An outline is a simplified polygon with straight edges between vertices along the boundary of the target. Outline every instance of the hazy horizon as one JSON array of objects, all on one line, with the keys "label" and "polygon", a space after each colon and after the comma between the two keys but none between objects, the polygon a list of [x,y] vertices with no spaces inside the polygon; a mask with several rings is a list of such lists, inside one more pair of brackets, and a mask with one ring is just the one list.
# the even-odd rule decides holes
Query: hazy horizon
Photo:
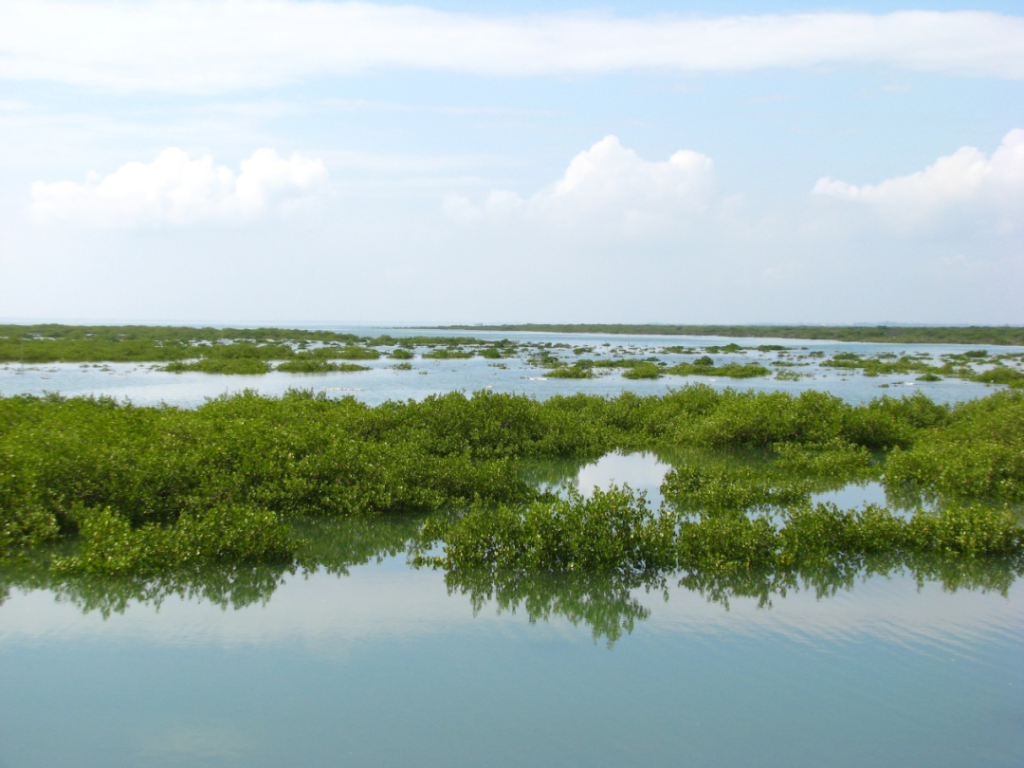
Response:
[{"label": "hazy horizon", "polygon": [[0,1],[0,316],[51,320],[241,324],[375,324],[538,323],[1022,325],[1024,319],[1024,17],[1019,3],[998,0],[966,12],[946,0],[891,5],[871,0],[829,6],[802,0],[780,3],[643,0],[630,3],[376,2],[82,0]]}]

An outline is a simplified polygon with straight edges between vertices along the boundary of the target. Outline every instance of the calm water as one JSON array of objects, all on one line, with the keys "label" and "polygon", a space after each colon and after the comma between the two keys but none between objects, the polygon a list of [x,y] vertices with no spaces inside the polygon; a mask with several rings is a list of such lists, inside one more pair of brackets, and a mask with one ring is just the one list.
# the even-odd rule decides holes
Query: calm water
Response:
[{"label": "calm water", "polygon": [[[0,571],[0,767],[51,766],[677,765],[694,766],[1018,766],[1024,763],[1024,590],[1003,573],[974,572],[919,581],[910,574],[806,574],[791,584],[744,581],[699,582],[680,574],[653,585],[593,577],[575,581],[540,577],[525,583],[456,582],[442,572],[411,568],[402,551],[418,520],[392,520],[375,523],[331,523],[311,532],[322,566],[311,573],[264,570],[197,574],[177,582],[73,581],[58,583],[28,568]],[[20,373],[14,365],[0,372],[0,392],[102,392],[144,403],[197,404],[210,395],[245,385],[276,393],[290,386],[361,387],[354,395],[371,402],[486,386],[546,396],[562,391],[661,391],[685,381],[625,382],[617,376],[595,381],[529,381],[537,369],[495,369],[482,361],[414,361],[426,374],[386,369],[329,377],[221,377],[159,374],[137,366],[110,366],[110,371],[57,365]],[[582,490],[623,481],[655,498],[666,465],[650,455],[612,455],[596,463],[538,469],[537,481],[573,479]],[[800,382],[738,382],[732,386],[826,388],[854,402],[893,391],[876,379],[834,377]],[[961,400],[991,391],[979,385],[948,381],[919,387],[937,399]],[[878,485],[840,492],[883,503]],[[696,343],[609,337],[615,345]]]},{"label": "calm water", "polygon": [[[58,391],[66,395],[105,394],[141,405],[167,404],[192,408],[224,393],[250,389],[269,395],[279,395],[294,387],[319,390],[332,397],[351,396],[373,405],[390,400],[421,399],[430,395],[454,391],[471,392],[486,388],[543,398],[577,392],[611,396],[627,390],[643,394],[661,394],[694,382],[720,388],[797,392],[825,389],[852,403],[862,403],[883,395],[896,396],[921,391],[937,402],[950,403],[984,396],[995,390],[989,385],[949,378],[936,382],[918,382],[914,374],[865,377],[856,372],[820,367],[815,359],[799,360],[808,366],[789,369],[806,376],[797,382],[771,378],[736,380],[711,376],[666,376],[656,380],[627,380],[617,370],[591,380],[545,379],[543,369],[530,366],[520,357],[496,361],[479,358],[460,360],[425,360],[418,354],[410,370],[395,370],[395,360],[359,361],[372,370],[354,373],[306,374],[273,373],[255,376],[165,373],[148,364],[109,364],[105,365],[57,364],[32,365],[0,364],[0,393],[5,396]],[[695,354],[658,353],[667,346],[704,347],[734,342],[742,346],[781,344],[792,350],[786,360],[817,351],[829,356],[847,350],[865,356],[885,353],[924,352],[934,357],[979,348],[1001,353],[1024,353],[1024,347],[976,347],[969,345],[899,345],[802,341],[788,339],[642,336],[583,334],[555,334],[441,332],[359,327],[332,327],[328,330],[375,336],[386,333],[396,338],[406,335],[450,335],[462,333],[490,341],[507,338],[518,343],[561,343],[571,347],[551,350],[569,362],[578,358],[570,348],[584,346],[595,350],[581,355],[592,359],[654,355],[670,364],[693,360]],[[715,353],[716,364],[758,362],[768,365],[780,359],[776,353],[751,350],[737,354]]]}]

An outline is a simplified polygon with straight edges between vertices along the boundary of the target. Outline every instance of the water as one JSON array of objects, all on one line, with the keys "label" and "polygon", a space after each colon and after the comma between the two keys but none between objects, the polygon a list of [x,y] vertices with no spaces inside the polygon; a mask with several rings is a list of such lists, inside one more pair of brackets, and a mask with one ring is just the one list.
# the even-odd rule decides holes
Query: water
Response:
[{"label": "water", "polygon": [[[0,758],[4,766],[173,766],[386,765],[463,766],[679,764],[693,766],[750,765],[807,766],[1017,766],[1024,751],[1024,665],[1020,664],[1024,621],[1022,591],[947,590],[903,576],[861,578],[823,598],[814,587],[787,590],[762,607],[757,598],[733,594],[723,604],[670,578],[662,589],[562,584],[548,576],[522,588],[523,600],[500,595],[475,600],[436,571],[410,569],[400,556],[350,568],[347,575],[286,574],[275,589],[244,608],[225,607],[199,597],[168,596],[158,605],[135,598],[104,619],[102,587],[15,587],[0,610]],[[608,627],[629,626],[609,645]]]},{"label": "water", "polygon": [[[143,405],[199,406],[209,398],[248,389],[276,397],[291,388],[307,388],[334,397],[352,396],[373,406],[389,400],[417,399],[452,391],[472,392],[487,388],[500,392],[525,394],[542,399],[561,394],[586,393],[612,397],[624,391],[660,395],[695,382],[722,389],[799,392],[825,389],[851,403],[864,403],[883,395],[898,396],[921,391],[937,402],[950,403],[986,396],[997,389],[990,385],[950,378],[935,382],[919,382],[911,374],[865,377],[858,372],[819,366],[820,360],[847,350],[864,356],[886,353],[927,353],[937,361],[941,355],[982,348],[1001,353],[1024,353],[1024,347],[976,347],[969,345],[902,345],[803,341],[757,338],[736,339],[654,336],[428,331],[359,327],[324,327],[328,330],[374,337],[387,333],[394,337],[472,335],[488,342],[507,338],[520,344],[560,343],[570,347],[550,350],[565,360],[656,356],[670,365],[693,360],[696,355],[660,352],[671,345],[697,348],[732,343],[750,347],[766,344],[785,344],[787,352],[714,353],[716,364],[759,362],[772,369],[771,363],[785,359],[808,365],[792,369],[805,377],[793,382],[772,377],[737,380],[713,376],[667,376],[654,380],[628,380],[617,369],[590,380],[547,379],[543,369],[527,365],[523,355],[498,361],[475,358],[460,360],[422,359],[420,348],[410,370],[395,370],[396,360],[359,361],[372,370],[354,373],[304,374],[273,373],[253,376],[161,372],[152,364],[113,363],[101,365],[65,364],[22,365],[17,363],[0,364],[0,394],[6,396],[58,391],[67,396],[101,394]],[[571,349],[583,346],[595,350],[576,356]],[[813,352],[825,354],[825,358],[796,358]]]},{"label": "water", "polygon": [[[320,565],[309,572],[263,569],[205,572],[161,580],[58,580],[24,565],[0,573],[0,766],[457,766],[582,765],[791,766],[1019,766],[1024,760],[1024,592],[1007,573],[975,564],[964,571],[919,579],[910,572],[802,574],[785,583],[757,577],[702,580],[678,573],[654,584],[589,575],[494,582],[452,579],[442,572],[410,567],[402,550],[418,519],[321,523],[310,530]],[[505,371],[478,360],[414,361],[415,371],[394,371],[382,359],[371,372],[308,377],[279,374],[248,378],[156,373],[145,366],[111,365],[109,371],[71,365],[0,369],[0,392],[108,394],[142,404],[197,405],[210,396],[249,386],[272,395],[290,387],[360,387],[350,394],[371,403],[488,386],[545,397],[562,392],[663,392],[687,379],[629,382],[617,374],[594,381],[530,381],[537,371],[511,359]],[[596,462],[568,462],[530,469],[538,482],[573,481],[582,490],[618,481],[644,491],[653,503],[670,457],[615,454]],[[892,391],[876,380],[825,372],[814,380],[715,382],[712,386],[827,389],[855,403]],[[918,387],[940,401],[966,399],[992,391],[981,385],[947,380]],[[820,496],[848,506],[885,501],[881,486],[867,483]],[[616,346],[695,344],[691,339],[597,337]]]}]

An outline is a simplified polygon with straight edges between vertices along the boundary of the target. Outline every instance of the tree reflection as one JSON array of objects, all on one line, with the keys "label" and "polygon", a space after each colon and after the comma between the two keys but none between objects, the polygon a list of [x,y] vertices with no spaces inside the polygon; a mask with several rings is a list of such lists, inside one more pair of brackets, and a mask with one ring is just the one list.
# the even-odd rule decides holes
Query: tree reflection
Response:
[{"label": "tree reflection", "polygon": [[99,612],[104,618],[123,613],[132,605],[143,604],[158,608],[169,598],[176,597],[184,600],[208,602],[223,608],[239,609],[255,605],[265,605],[286,576],[295,574],[299,567],[296,563],[273,565],[210,565],[170,571],[147,577],[83,575],[77,576],[56,576],[47,569],[6,568],[0,576],[4,598],[13,587],[21,590],[46,589],[53,593],[56,600],[76,606],[84,613]]},{"label": "tree reflection", "polygon": [[[950,592],[973,591],[1005,595],[1024,571],[1024,559],[938,557],[899,552],[883,556],[834,557],[807,561],[794,568],[749,569],[741,568],[686,572],[602,571],[543,572],[452,569],[443,574],[448,595],[467,598],[474,615],[493,604],[498,612],[524,615],[530,623],[566,620],[574,626],[588,628],[595,641],[603,641],[610,648],[653,615],[657,602],[670,600],[674,591],[687,590],[728,611],[733,600],[752,600],[760,609],[771,610],[775,602],[797,592],[812,593],[817,600],[829,600],[874,578],[912,578],[920,588],[933,583]],[[49,557],[57,552],[39,549],[21,558],[5,561],[0,569],[0,605],[12,590],[48,590],[60,601],[74,606],[84,613],[99,612],[105,619],[140,604],[158,608],[169,598],[204,602],[234,610],[265,605],[288,578],[320,571],[343,577],[354,567],[421,552],[424,543],[417,538],[422,516],[406,516],[381,519],[307,520],[294,525],[306,543],[296,560],[272,565],[211,565],[180,569],[146,577],[58,576],[48,568]]]},{"label": "tree reflection", "polygon": [[657,593],[666,603],[676,588],[696,593],[727,610],[734,599],[754,600],[760,609],[771,610],[775,599],[785,599],[790,593],[808,592],[823,601],[851,591],[871,578],[911,577],[920,588],[934,582],[950,593],[962,590],[997,593],[1006,596],[1014,581],[1024,574],[1024,564],[1019,560],[892,556],[806,563],[797,568],[749,569],[670,573],[602,572],[562,573],[486,570],[450,570],[444,575],[448,593],[468,596],[474,615],[493,602],[498,612],[524,613],[531,623],[563,618],[576,626],[588,626],[595,641],[604,640],[609,648],[652,615],[652,609],[643,603],[643,594]]},{"label": "tree reflection", "polygon": [[635,590],[660,591],[668,598],[666,577],[658,574],[578,572],[564,574],[487,571],[450,571],[444,575],[448,593],[468,596],[475,615],[488,604],[494,602],[499,613],[524,611],[530,623],[547,622],[556,617],[566,619],[575,626],[583,625],[590,628],[595,641],[603,638],[610,648],[625,634],[631,634],[637,623],[647,619],[651,613],[634,594]]},{"label": "tree reflection", "polygon": [[123,613],[134,603],[158,608],[169,598],[210,603],[225,609],[238,609],[267,604],[278,587],[290,576],[306,576],[317,569],[339,576],[347,576],[348,568],[403,554],[416,534],[422,521],[422,516],[393,516],[388,518],[301,520],[293,522],[293,528],[304,543],[295,559],[284,562],[265,564],[206,564],[161,571],[157,574],[116,576],[55,574],[48,566],[53,555],[66,554],[53,548],[38,548],[20,557],[5,560],[0,568],[0,605],[14,588],[22,591],[49,590],[57,600],[77,607],[84,613],[98,611],[104,618]]}]

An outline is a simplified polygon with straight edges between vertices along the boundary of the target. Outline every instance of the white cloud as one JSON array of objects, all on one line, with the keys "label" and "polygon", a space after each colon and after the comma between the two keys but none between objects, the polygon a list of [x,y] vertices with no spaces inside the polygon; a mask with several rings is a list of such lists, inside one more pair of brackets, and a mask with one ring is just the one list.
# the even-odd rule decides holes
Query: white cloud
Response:
[{"label": "white cloud", "polygon": [[1014,129],[1004,137],[998,149],[989,156],[974,147],[962,147],[952,154],[938,159],[924,170],[908,175],[885,180],[877,184],[855,185],[825,177],[819,180],[813,189],[814,194],[872,206],[901,223],[922,224],[941,219],[947,224],[950,217],[960,220],[969,217],[976,221],[982,215],[985,225],[993,224],[997,230],[1005,232],[1020,228],[1024,221],[1024,129]]},{"label": "white cloud", "polygon": [[162,151],[152,163],[131,162],[104,176],[92,173],[84,183],[70,181],[36,182],[31,186],[31,214],[37,222],[62,221],[96,227],[128,227],[143,224],[183,224],[211,220],[230,221],[247,219],[313,192],[326,180],[327,172],[321,160],[309,159],[295,153],[287,160],[268,148],[259,149],[241,163],[238,174],[226,166],[216,166],[209,155],[193,160],[180,148],[169,148]]},{"label": "white cloud", "polygon": [[881,65],[958,75],[1024,78],[1024,18],[984,12],[823,13],[705,18],[668,15],[623,19],[606,14],[538,14],[507,16],[444,12],[419,7],[281,0],[159,0],[134,2],[46,0],[0,0],[0,79],[47,80],[108,89],[206,93],[280,85],[311,77],[348,74],[378,68],[413,68],[509,76],[609,72],[643,68],[690,72],[751,70],[768,67],[806,67],[824,64]]},{"label": "white cloud", "polygon": [[511,191],[494,191],[478,205],[459,195],[450,195],[444,202],[444,210],[452,219],[467,224],[482,222],[499,223],[527,219],[572,229],[584,228],[606,230],[610,227],[625,233],[637,234],[680,222],[706,210],[714,196],[715,182],[712,159],[695,151],[678,151],[665,162],[645,161],[632,150],[624,147],[616,136],[608,136],[576,156],[570,163],[562,178],[526,199]]}]

